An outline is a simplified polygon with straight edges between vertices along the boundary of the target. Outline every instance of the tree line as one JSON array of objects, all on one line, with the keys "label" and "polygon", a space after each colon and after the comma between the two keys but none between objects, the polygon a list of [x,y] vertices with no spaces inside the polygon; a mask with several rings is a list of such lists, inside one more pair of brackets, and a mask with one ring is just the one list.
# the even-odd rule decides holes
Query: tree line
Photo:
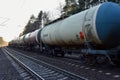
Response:
[{"label": "tree line", "polygon": [[[87,9],[91,7],[95,6],[101,3],[109,1],[110,2],[114,2],[120,4],[120,0],[65,0],[65,4],[60,3],[58,6],[58,9],[60,13],[60,18],[65,18],[72,15]],[[50,12],[44,11],[40,11],[36,19],[34,15],[31,15],[31,16],[28,22],[25,27],[23,32],[19,34],[21,35],[18,36],[21,36],[28,33],[40,28],[46,24],[52,21],[50,18]]]}]

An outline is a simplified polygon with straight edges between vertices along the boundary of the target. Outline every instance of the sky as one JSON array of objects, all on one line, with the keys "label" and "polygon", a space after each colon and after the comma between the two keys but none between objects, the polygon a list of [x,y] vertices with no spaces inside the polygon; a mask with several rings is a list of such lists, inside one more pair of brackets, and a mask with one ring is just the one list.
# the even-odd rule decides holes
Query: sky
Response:
[{"label": "sky", "polygon": [[62,3],[60,4],[64,4],[64,0],[0,0],[0,37],[4,37],[2,38],[6,41],[9,41],[15,38],[16,36],[17,38],[21,31],[22,32],[24,28],[24,27],[27,23],[29,19],[32,14],[36,16],[34,17],[37,17],[39,12],[40,12],[40,10],[46,11],[50,11],[52,15],[57,16],[58,16],[59,12],[58,7],[59,9],[59,4]]}]

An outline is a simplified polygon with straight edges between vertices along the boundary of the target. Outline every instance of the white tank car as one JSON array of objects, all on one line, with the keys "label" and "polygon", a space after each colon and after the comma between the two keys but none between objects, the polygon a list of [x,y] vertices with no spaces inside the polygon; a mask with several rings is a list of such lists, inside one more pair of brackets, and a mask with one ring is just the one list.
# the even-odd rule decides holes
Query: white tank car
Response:
[{"label": "white tank car", "polygon": [[36,45],[38,43],[37,39],[37,35],[39,31],[39,30],[39,29],[32,32],[25,35],[24,40],[25,44],[32,45]]},{"label": "white tank car", "polygon": [[[96,43],[96,44],[100,44],[101,43],[96,32],[95,28],[95,24],[94,20],[95,22],[96,13],[99,7],[100,6],[95,6],[97,7],[91,8],[89,9],[74,15],[62,20],[60,20],[56,22],[44,27],[41,33],[41,38],[43,42],[44,43],[52,45],[79,45],[84,44],[85,39],[88,38],[89,38],[89,40]],[[85,33],[88,33],[84,31],[88,31],[88,29],[91,33],[90,34],[85,36]],[[90,36],[92,37],[89,37]]]},{"label": "white tank car", "polygon": [[102,45],[108,47],[115,47],[119,45],[120,45],[120,6],[117,4],[110,2],[106,2],[104,3],[99,5],[84,11],[80,12],[65,19],[59,20],[48,25],[44,27],[41,31],[41,39],[43,43],[50,45],[66,46],[75,45],[75,46],[85,44],[83,43],[87,41],[93,43],[95,45]]}]

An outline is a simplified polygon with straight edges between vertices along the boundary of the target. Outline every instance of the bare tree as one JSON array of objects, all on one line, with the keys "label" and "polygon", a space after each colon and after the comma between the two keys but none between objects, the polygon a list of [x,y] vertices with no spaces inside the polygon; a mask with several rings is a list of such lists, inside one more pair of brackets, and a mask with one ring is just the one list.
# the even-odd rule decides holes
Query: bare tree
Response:
[{"label": "bare tree", "polygon": [[57,10],[61,13],[59,14],[60,16],[64,13],[63,10],[64,4],[63,3],[59,3],[59,7],[58,5]]},{"label": "bare tree", "polygon": [[43,13],[43,25],[44,25],[50,22],[51,21],[50,18],[50,13],[45,11]]}]

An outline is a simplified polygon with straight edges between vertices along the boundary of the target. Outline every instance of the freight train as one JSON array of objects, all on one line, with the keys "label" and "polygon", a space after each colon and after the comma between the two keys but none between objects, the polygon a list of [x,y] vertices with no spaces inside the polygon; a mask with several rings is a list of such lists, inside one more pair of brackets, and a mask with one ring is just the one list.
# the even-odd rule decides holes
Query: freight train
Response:
[{"label": "freight train", "polygon": [[113,64],[117,62],[119,63],[120,61],[120,7],[118,4],[110,2],[106,2],[101,4],[86,10],[73,15],[66,18],[60,18],[52,22],[51,22],[42,28],[41,28],[30,33],[24,35],[13,40],[9,42],[9,46],[12,46],[27,49],[32,49],[37,46],[38,46],[41,53],[43,53],[46,51],[50,54],[55,55],[59,55],[63,56],[67,53],[76,53],[81,55],[80,58],[85,60],[87,59],[88,61],[100,63],[109,62]]}]

